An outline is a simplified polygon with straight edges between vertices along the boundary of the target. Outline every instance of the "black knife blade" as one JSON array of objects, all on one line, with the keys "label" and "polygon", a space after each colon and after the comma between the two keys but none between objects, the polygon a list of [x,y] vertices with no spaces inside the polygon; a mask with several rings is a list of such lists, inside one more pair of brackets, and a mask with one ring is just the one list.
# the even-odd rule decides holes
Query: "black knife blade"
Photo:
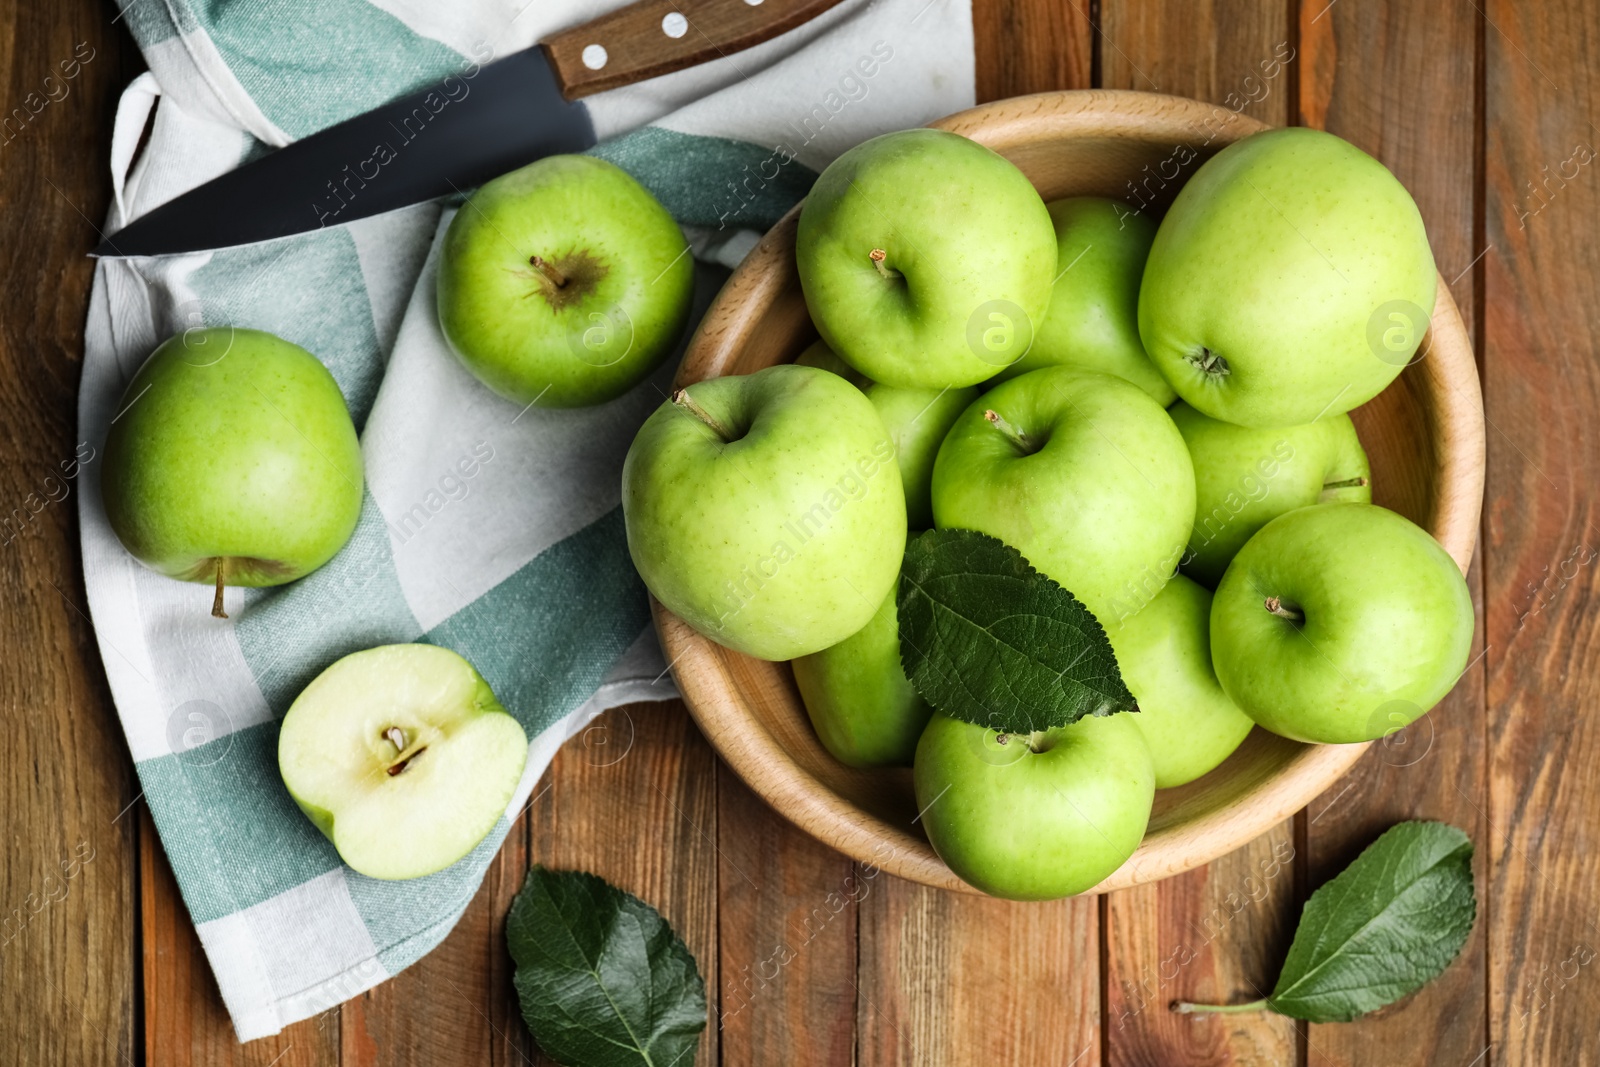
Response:
[{"label": "black knife blade", "polygon": [[581,151],[595,144],[595,134],[585,105],[564,98],[542,48],[535,46],[481,67],[471,79],[458,75],[316,133],[225,174],[158,207],[102,241],[92,255],[116,257],[174,254],[264,241],[371,216],[477,186],[491,178],[548,155]]}]

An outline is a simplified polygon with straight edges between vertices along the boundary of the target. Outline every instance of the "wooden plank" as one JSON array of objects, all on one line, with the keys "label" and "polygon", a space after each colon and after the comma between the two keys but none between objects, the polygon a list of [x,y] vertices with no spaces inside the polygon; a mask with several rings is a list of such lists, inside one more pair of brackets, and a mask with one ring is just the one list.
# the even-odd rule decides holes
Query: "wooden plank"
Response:
[{"label": "wooden plank", "polygon": [[[929,889],[866,868],[855,873],[860,881],[857,993],[857,1063],[863,1067],[1053,1063],[1084,1067],[1100,1064],[1100,931],[1098,904],[1093,898],[1024,905]],[[1087,3],[1052,0],[973,4],[978,98],[980,102],[1034,91],[1090,88],[1094,33]]]},{"label": "wooden plank", "polygon": [[1162,0],[1153,3],[1134,0],[1103,0],[1101,7],[1101,59],[1102,87],[1167,93],[1209,101],[1275,124],[1284,124],[1288,115],[1286,97],[1292,90],[1292,74],[1282,65],[1295,49],[1282,0]]},{"label": "wooden plank", "polygon": [[[1106,1061],[1108,1065],[1147,1065],[1151,1067],[1298,1062],[1294,1023],[1269,1016],[1177,1016],[1168,1009],[1174,999],[1225,1002],[1255,999],[1270,987],[1291,933],[1297,888],[1293,822],[1288,820],[1248,845],[1200,870],[1106,897]],[[1281,125],[1289,119],[1295,49],[1283,3],[1170,1],[1151,4],[1106,0],[1102,8],[1106,37],[1101,50],[1105,87],[1165,92],[1210,101],[1222,108]]]},{"label": "wooden plank", "polygon": [[1090,0],[1057,0],[1051,2],[1001,0],[971,4],[976,64],[975,90],[978,103],[1029,93],[1090,86],[1093,54]]},{"label": "wooden plank", "polygon": [[286,1028],[281,1034],[240,1045],[147,811],[141,807],[142,908],[145,1063],[166,1067],[208,1067],[226,1065],[242,1067],[323,1067],[339,1063],[340,1021],[337,1008]]},{"label": "wooden plank", "polygon": [[1488,454],[1484,589],[1490,775],[1483,847],[1487,880],[1491,1063],[1594,1064],[1600,1061],[1593,1022],[1600,1014],[1594,857],[1600,849],[1600,781],[1591,770],[1600,755],[1600,675],[1593,669],[1600,646],[1595,606],[1600,595],[1600,503],[1593,489],[1600,476],[1600,367],[1593,324],[1600,301],[1600,188],[1597,184],[1594,122],[1600,90],[1589,43],[1600,38],[1600,7],[1578,0],[1526,5],[1495,0],[1480,5],[1484,11],[1486,232],[1491,251],[1483,258],[1484,359]]},{"label": "wooden plank", "polygon": [[97,239],[87,218],[101,219],[110,195],[105,162],[106,140],[117,92],[143,65],[101,3],[73,0],[43,8],[10,3],[0,10],[0,84],[5,85],[0,198],[8,220],[0,235],[7,280],[0,302],[0,398],[7,413],[0,430],[0,642],[7,656],[0,674],[0,723],[8,753],[0,769],[0,959],[0,1063],[127,1064],[138,1054],[138,815],[124,811],[139,792],[108,692],[87,611],[79,560],[76,514],[80,488],[76,401],[92,263],[84,255]]},{"label": "wooden plank", "polygon": [[862,1067],[969,1067],[1006,1064],[1051,1064],[1063,1067],[1092,1067],[1100,1062],[1099,932],[1098,905],[1092,897],[1038,904],[1021,904],[926,888],[880,872],[861,902],[858,1064]]},{"label": "wooden plank", "polygon": [[[1470,328],[1475,325],[1475,199],[1480,175],[1473,122],[1477,16],[1472,7],[1383,2],[1327,5],[1327,0],[1301,0],[1300,119],[1338,134],[1382,160],[1417,198],[1438,263]],[[1477,659],[1451,695],[1426,718],[1374,747],[1351,774],[1311,806],[1304,830],[1309,890],[1340,870],[1389,825],[1408,818],[1438,819],[1459,825],[1481,843],[1484,829],[1479,812],[1486,789],[1483,666]],[[1349,1024],[1308,1026],[1306,1036],[1310,1064],[1468,1064],[1483,1052],[1487,1039],[1484,1022],[1485,943],[1480,926],[1459,962],[1415,997],[1381,1014]],[[1480,570],[1469,576],[1476,598],[1481,601]],[[1488,854],[1483,848],[1476,859],[1480,877],[1485,873]]]},{"label": "wooden plank", "polygon": [[[678,701],[622,707],[605,713],[561,750],[538,788],[531,809],[531,860],[555,869],[583,869],[598,875],[658,908],[692,952],[707,985],[712,1017],[695,1058],[696,1067],[712,1067],[719,1062],[719,1035],[715,1022],[715,995],[718,960],[717,889],[719,874],[717,847],[716,759]],[[529,1050],[529,1059],[538,1064],[553,1063]]]},{"label": "wooden plank", "polygon": [[781,1064],[796,1067],[850,1064],[856,1040],[855,986],[858,906],[882,879],[868,878],[847,858],[794,828],[744,785],[725,764],[718,764],[720,1011],[723,1064]]}]

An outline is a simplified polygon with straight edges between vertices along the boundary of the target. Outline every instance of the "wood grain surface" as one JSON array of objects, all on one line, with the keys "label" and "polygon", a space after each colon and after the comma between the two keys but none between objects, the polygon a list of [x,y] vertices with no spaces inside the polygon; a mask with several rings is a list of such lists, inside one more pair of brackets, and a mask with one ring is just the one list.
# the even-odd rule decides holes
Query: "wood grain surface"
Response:
[{"label": "wood grain surface", "polygon": [[[1477,660],[1435,714],[1370,752],[1347,779],[1262,840],[1190,874],[1095,900],[1017,906],[914,886],[825,850],[764,806],[719,763],[678,704],[616,709],[562,750],[457,930],[436,952],[383,987],[269,1040],[238,1046],[139,795],[86,617],[72,497],[34,509],[77,446],[75,402],[94,227],[107,206],[106,148],[116,95],[142,64],[106,0],[26,6],[0,5],[0,112],[19,106],[81,41],[95,52],[69,90],[0,144],[0,199],[9,284],[0,293],[0,383],[9,416],[1,424],[0,513],[24,510],[0,551],[1,710],[9,756],[0,766],[0,912],[14,917],[0,944],[0,1064],[534,1064],[541,1060],[517,1013],[500,925],[530,862],[592,869],[660,907],[696,954],[716,1007],[696,1064],[979,1065],[1437,1064],[1451,1066],[1600,1064],[1600,896],[1593,868],[1600,846],[1597,601],[1600,367],[1595,322],[1600,303],[1600,189],[1594,149],[1600,9],[1582,0],[1307,0],[1303,1],[973,0],[979,99],[1090,85],[1192,94],[1264,119],[1327,127],[1383,159],[1417,195],[1441,270],[1478,344],[1488,423],[1488,494],[1472,587],[1483,612]],[[1271,984],[1303,898],[1391,822],[1419,815],[1463,826],[1478,844],[1479,926],[1462,960],[1422,993],[1359,1023],[1306,1027],[1256,1015],[1204,1020],[1169,1014],[1173,997],[1249,999]],[[1259,66],[1283,45],[1294,54],[1272,78]]]}]

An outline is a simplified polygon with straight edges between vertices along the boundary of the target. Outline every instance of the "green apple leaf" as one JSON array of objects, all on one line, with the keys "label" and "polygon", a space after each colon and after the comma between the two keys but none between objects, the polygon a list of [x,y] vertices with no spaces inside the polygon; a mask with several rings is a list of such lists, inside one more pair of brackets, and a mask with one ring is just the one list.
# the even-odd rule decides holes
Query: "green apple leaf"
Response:
[{"label": "green apple leaf", "polygon": [[509,950],[517,966],[514,979],[525,1021],[544,1054],[567,1067],[688,1067],[708,1017],[705,987],[692,954],[655,909],[590,873],[551,870],[536,864],[513,903],[505,925]]},{"label": "green apple leaf", "polygon": [[1033,568],[1015,548],[977,531],[951,529],[925,532],[908,543],[898,600],[902,665],[908,678],[928,703],[953,717],[1007,733],[1022,733],[1067,725],[1089,714],[1100,715],[1136,709],[1104,630],[1091,612],[1063,587]]},{"label": "green apple leaf", "polygon": [[1470,838],[1459,828],[1438,822],[1408,821],[1392,826],[1340,873],[1309,897],[1276,987],[1265,1005],[1277,1012],[1311,1022],[1347,1021],[1395,1002],[1440,974],[1460,952],[1474,924],[1476,912]]}]

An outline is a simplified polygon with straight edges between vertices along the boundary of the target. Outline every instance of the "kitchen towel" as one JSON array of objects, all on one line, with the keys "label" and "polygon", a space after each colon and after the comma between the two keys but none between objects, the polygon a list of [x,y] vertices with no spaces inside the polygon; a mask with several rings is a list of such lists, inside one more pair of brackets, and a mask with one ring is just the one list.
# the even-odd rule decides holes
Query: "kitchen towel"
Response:
[{"label": "kitchen towel", "polygon": [[[303,236],[209,253],[99,264],[86,329],[78,456],[85,581],[103,660],[147,803],[241,1041],[271,1034],[366,990],[421,957],[449,933],[557,748],[606,706],[673,695],[650,625],[645,592],[627,556],[619,503],[619,465],[638,425],[661,401],[677,360],[620,400],[580,411],[524,410],[481,387],[444,346],[433,307],[437,241],[455,208],[436,202],[341,226],[336,217],[360,186],[347,180],[317,209],[327,225]],[[210,589],[166,579],[138,565],[115,541],[100,502],[97,458],[132,374],[161,340],[183,329],[225,325],[266,329],[315,352],[339,382],[360,433],[367,477],[363,513],[351,543],[321,571],[277,590],[230,590],[230,620],[209,617]],[[296,138],[451,75],[437,108],[449,107],[486,63],[622,5],[620,0],[317,0],[121,0],[122,12],[150,67],[124,91],[111,142],[114,199],[105,233],[180,193]],[[589,98],[602,156],[634,174],[682,223],[697,258],[696,315],[761,232],[805,193],[821,168],[846,148],[880,132],[918,125],[973,103],[973,50],[968,0],[852,0],[767,43],[696,68]],[[531,738],[527,770],[503,820],[473,854],[444,872],[408,882],[373,881],[348,869],[284,791],[275,765],[278,723],[299,690],[339,656],[374,645],[422,640],[452,647],[476,665]],[[427,150],[425,125],[394,153]]]}]

